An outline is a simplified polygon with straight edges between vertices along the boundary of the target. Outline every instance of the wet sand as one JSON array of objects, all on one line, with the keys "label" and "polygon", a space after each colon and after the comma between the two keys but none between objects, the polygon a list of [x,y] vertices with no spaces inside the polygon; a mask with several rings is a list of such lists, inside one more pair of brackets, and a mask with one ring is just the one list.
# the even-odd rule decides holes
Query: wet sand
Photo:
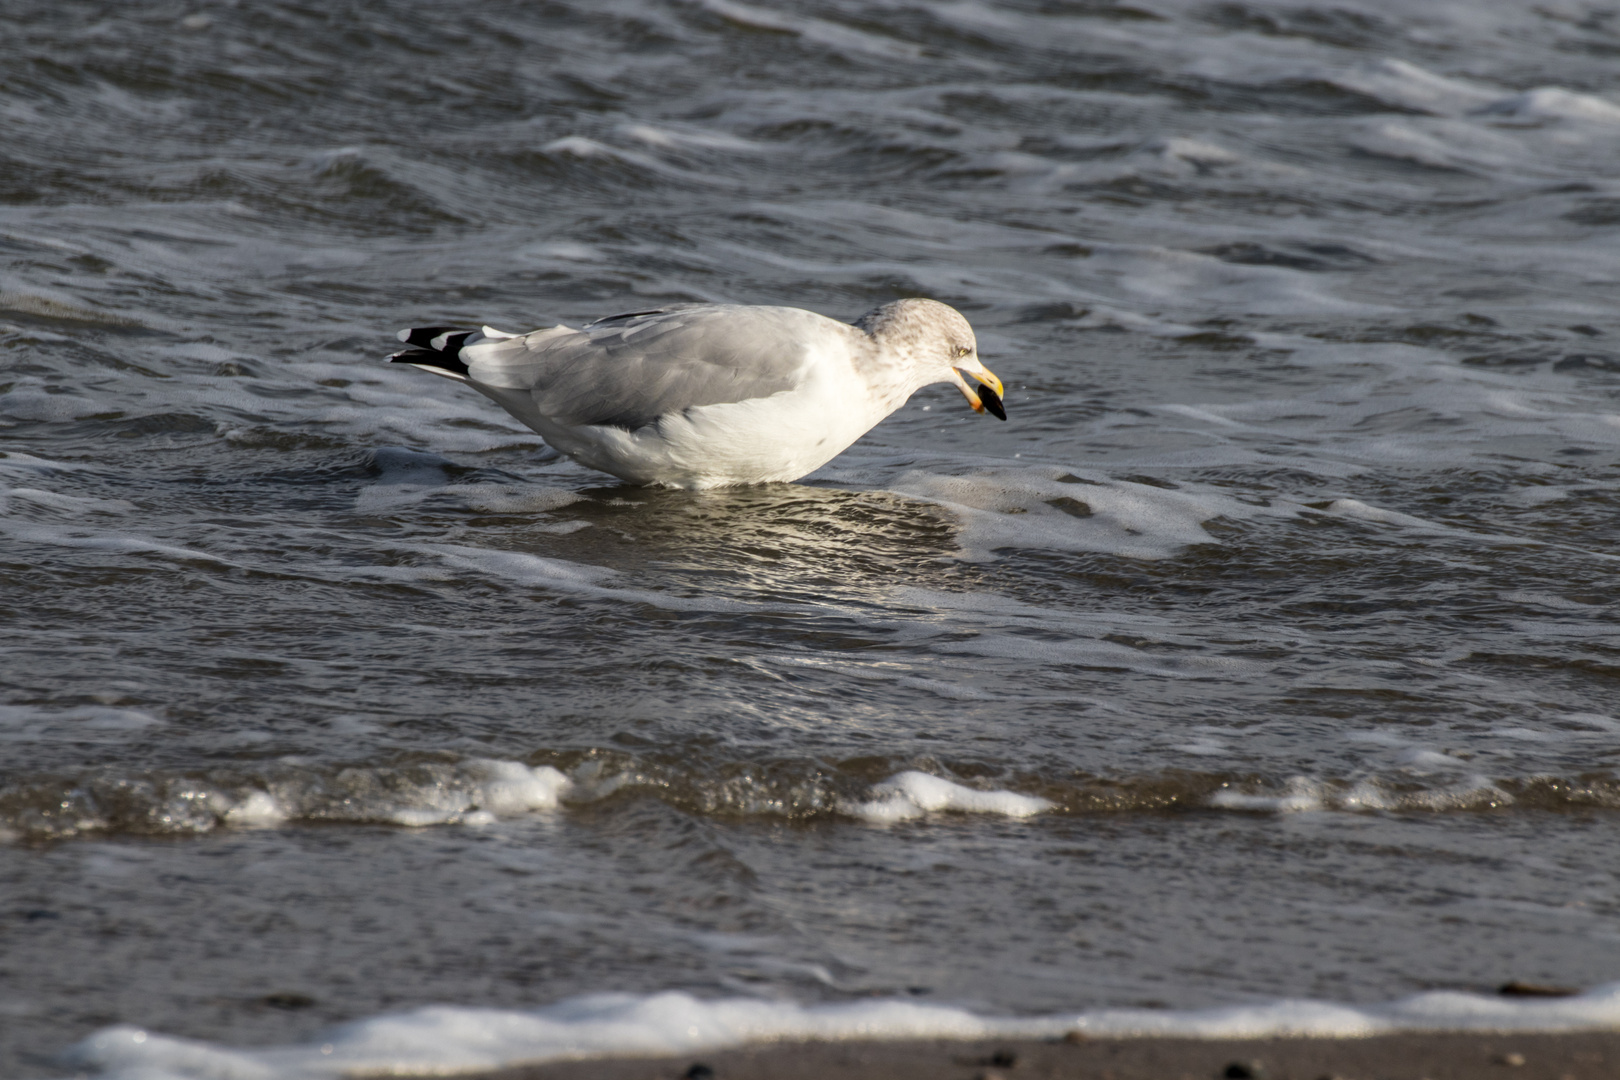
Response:
[{"label": "wet sand", "polygon": [[1403,1034],[1351,1039],[1291,1038],[1245,1040],[1164,1038],[1100,1039],[1073,1042],[1036,1040],[778,1043],[680,1057],[578,1061],[514,1068],[480,1076],[478,1080],[903,1080],[1210,1080],[1216,1078],[1267,1080],[1610,1080],[1620,1074],[1620,1031],[1561,1034]]}]

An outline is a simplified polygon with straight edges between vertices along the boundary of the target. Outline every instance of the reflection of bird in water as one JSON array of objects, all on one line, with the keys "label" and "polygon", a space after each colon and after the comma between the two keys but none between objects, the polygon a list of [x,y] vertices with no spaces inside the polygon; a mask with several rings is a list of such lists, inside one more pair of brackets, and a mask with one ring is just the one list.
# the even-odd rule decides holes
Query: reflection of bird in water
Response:
[{"label": "reflection of bird in water", "polygon": [[[826,463],[904,403],[919,388],[937,382],[955,382],[974,409],[1004,418],[1001,381],[980,363],[972,328],[958,311],[930,299],[904,299],[876,308],[851,325],[797,308],[729,305],[683,305],[616,315],[575,330],[561,325],[514,336],[485,326],[482,332],[439,327],[404,330],[398,336],[412,347],[389,358],[467,383],[500,404],[564,455],[633,483],[690,488],[796,480]],[[963,377],[964,371],[983,385],[974,388]]]}]

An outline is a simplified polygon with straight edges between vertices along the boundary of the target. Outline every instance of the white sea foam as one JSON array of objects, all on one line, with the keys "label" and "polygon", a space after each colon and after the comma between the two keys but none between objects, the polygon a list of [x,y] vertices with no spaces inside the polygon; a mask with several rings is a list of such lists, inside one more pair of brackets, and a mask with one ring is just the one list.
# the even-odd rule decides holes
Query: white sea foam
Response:
[{"label": "white sea foam", "polygon": [[895,59],[915,59],[924,55],[921,47],[911,43],[862,31],[836,22],[780,12],[727,0],[698,0],[703,7],[725,19],[751,27],[796,35],[805,40],[841,53],[865,53]]},{"label": "white sea foam", "polygon": [[463,763],[452,782],[422,785],[393,798],[390,805],[376,805],[372,811],[378,819],[412,827],[422,827],[451,824],[481,825],[522,813],[555,809],[572,781],[551,766],[532,768],[517,762],[476,759]]},{"label": "white sea foam", "polygon": [[[1134,244],[1094,244],[1084,266],[1099,291],[1098,300],[1112,299],[1128,308],[1152,307],[1161,311],[1219,310],[1224,313],[1283,314],[1372,314],[1389,309],[1328,292],[1319,275],[1310,275],[1290,268],[1232,263],[1208,254],[1173,248]],[[1195,162],[1188,154],[1213,154],[1217,149],[1182,141],[1168,144],[1155,156],[1180,162]],[[1207,167],[1214,160],[1206,155],[1199,163]],[[1188,305],[1189,297],[1198,297],[1196,305]]]},{"label": "white sea foam", "polygon": [[64,422],[105,411],[104,407],[89,398],[72,393],[50,392],[45,383],[36,378],[26,377],[17,380],[6,392],[0,394],[0,426],[6,426],[3,421]]},{"label": "white sea foam", "polygon": [[1431,118],[1414,118],[1403,120],[1381,120],[1365,125],[1347,139],[1351,145],[1366,154],[1409,162],[1431,168],[1466,171],[1500,171],[1512,166],[1522,172],[1539,172],[1533,149],[1509,134],[1490,130],[1459,120]]},{"label": "white sea foam", "polygon": [[1571,713],[1560,717],[1564,722],[1606,733],[1620,732],[1620,720],[1607,715],[1594,713]]},{"label": "white sea foam", "polygon": [[1535,89],[1488,103],[1477,110],[1481,115],[1534,123],[1550,120],[1577,120],[1609,125],[1620,125],[1620,106],[1604,98],[1570,91],[1561,87],[1549,86]]},{"label": "white sea foam", "polygon": [[744,139],[723,131],[640,123],[628,123],[620,126],[621,134],[660,148],[711,150],[746,153],[763,153],[769,149],[768,145]]},{"label": "white sea foam", "polygon": [[30,705],[0,705],[0,742],[33,742],[96,743],[121,741],[132,734],[163,726],[164,720],[143,710],[100,706],[82,706],[63,709],[53,709]]},{"label": "white sea foam", "polygon": [[1194,485],[1173,489],[1117,479],[1086,470],[1071,472],[1053,467],[991,468],[968,475],[946,475],[918,470],[906,473],[889,486],[892,491],[942,505],[960,520],[961,557],[981,560],[998,548],[1110,553],[1133,558],[1164,558],[1189,545],[1218,543],[1202,526],[1202,522],[1226,515],[1242,521],[1258,516],[1291,517],[1298,508],[1281,503],[1262,507],[1233,498],[1210,486]]},{"label": "white sea foam", "polygon": [[1440,75],[1407,61],[1387,58],[1351,66],[1333,75],[1331,80],[1343,87],[1362,93],[1399,108],[1439,115],[1451,115],[1482,106],[1501,96],[1498,89],[1473,81]]},{"label": "white sea foam", "polygon": [[479,780],[476,796],[482,808],[497,815],[505,815],[555,809],[561,798],[572,787],[572,782],[560,771],[550,766],[531,768],[514,761],[487,760],[474,763],[470,773]]},{"label": "white sea foam", "polygon": [[15,500],[43,509],[74,517],[87,513],[122,514],[136,509],[133,504],[123,500],[109,500],[67,495],[30,487],[0,488],[0,517],[7,516],[11,511],[10,501]]},{"label": "white sea foam", "polygon": [[1552,1032],[1611,1029],[1620,1025],[1620,983],[1611,983],[1562,1000],[1520,1000],[1449,991],[1424,993],[1384,1004],[1356,1006],[1299,999],[1194,1010],[1106,1009],[1032,1017],[985,1017],[961,1008],[891,999],[816,1005],[738,998],[703,1001],[682,993],[588,995],[527,1012],[436,1006],[359,1021],[318,1035],[308,1043],[266,1048],[238,1049],[166,1036],[126,1024],[101,1030],[76,1046],[66,1055],[69,1066],[98,1069],[106,1080],[316,1080],[359,1074],[446,1074],[567,1060],[688,1054],[764,1042],[924,1039],[1053,1038],[1075,1031],[1095,1037],[1183,1037],[1244,1039],[1287,1036],[1352,1037],[1411,1031]]},{"label": "white sea foam", "polygon": [[22,524],[13,522],[0,523],[0,533],[21,541],[44,545],[128,554],[147,554],[178,561],[201,561],[234,566],[231,560],[196,549],[165,543],[154,538],[123,534],[101,534],[83,535],[84,530]]},{"label": "white sea foam", "polygon": [[[1542,543],[1541,539],[1481,530],[1474,530],[1431,521],[1411,515],[1374,506],[1353,498],[1334,499],[1324,507],[1312,508],[1323,514],[1395,527],[1418,533],[1491,544],[1538,545]],[[1594,553],[1600,557],[1613,558],[1605,553]]]},{"label": "white sea foam", "polygon": [[947,812],[980,813],[1019,818],[1032,816],[1052,808],[1053,804],[1044,799],[1003,790],[985,791],[971,788],[919,771],[905,771],[875,786],[869,792],[874,798],[864,801],[844,803],[841,807],[844,813],[872,823],[887,824],[911,820],[930,813]]},{"label": "white sea foam", "polygon": [[457,783],[418,786],[407,801],[403,800],[385,811],[384,819],[410,828],[450,824],[487,825],[501,818],[525,813],[555,809],[572,784],[566,776],[552,766],[528,767],[518,762],[490,760],[473,760],[463,764]]},{"label": "white sea foam", "polygon": [[87,470],[88,466],[75,463],[53,461],[18,451],[0,451],[0,472],[26,472],[33,473],[70,472]]},{"label": "white sea foam", "polygon": [[416,550],[436,556],[451,566],[485,576],[511,581],[519,584],[573,591],[596,591],[597,584],[616,576],[613,570],[564,560],[554,559],[522,552],[448,544],[426,544],[416,546]]},{"label": "white sea foam", "polygon": [[[406,826],[485,825],[526,814],[556,810],[575,782],[550,765],[532,767],[517,761],[474,758],[455,763],[397,767],[352,766],[335,771],[284,766],[264,777],[233,784],[217,776],[211,783],[164,775],[117,777],[104,784],[93,777],[64,789],[58,813],[53,803],[51,835],[60,837],[111,829],[166,834],[199,834],[223,828],[266,828],[297,820],[383,822]],[[80,743],[108,741],[163,723],[134,709],[85,708],[49,713],[27,706],[0,706],[0,744],[50,739]],[[117,791],[112,811],[100,800],[110,790]]]},{"label": "white sea foam", "polygon": [[[1558,372],[1507,371],[1462,364],[1440,350],[1390,344],[1356,345],[1316,342],[1291,345],[1290,363],[1356,374],[1356,381],[1323,386],[1291,396],[1164,403],[1155,410],[1179,418],[1174,430],[1164,424],[1144,425],[1136,416],[1101,417],[1090,426],[1113,441],[1138,446],[1139,461],[1198,468],[1223,463],[1255,465],[1286,460],[1289,467],[1323,476],[1350,476],[1385,465],[1437,467],[1446,462],[1477,463],[1481,445],[1523,440],[1531,446],[1553,439],[1606,452],[1620,444],[1620,425],[1604,399],[1580,391]],[[1175,456],[1152,447],[1177,428],[1206,441]]]},{"label": "white sea foam", "polygon": [[225,824],[247,828],[273,826],[287,821],[288,813],[268,792],[254,790],[224,813]]},{"label": "white sea foam", "polygon": [[541,147],[542,152],[550,155],[611,162],[619,162],[674,179],[707,185],[732,186],[735,181],[719,175],[678,167],[651,155],[616,147],[585,136],[573,135],[554,140]]},{"label": "white sea foam", "polygon": [[[54,825],[41,834],[62,837],[108,830],[166,834],[201,834],[224,828],[268,828],[295,821],[387,823],[409,827],[484,826],[530,814],[598,802],[627,787],[666,788],[668,783],[633,766],[613,768],[596,759],[584,761],[569,775],[552,766],[497,759],[469,758],[456,763],[320,768],[284,760],[277,767],[233,783],[219,774],[205,781],[160,774],[91,779],[63,787],[61,796],[46,794]],[[911,769],[873,785],[863,796],[819,808],[883,826],[945,812],[1025,818],[1056,808],[1047,799],[1002,789],[984,790]],[[53,740],[78,743],[113,742],[164,722],[138,710],[91,707],[49,713],[29,706],[0,706],[0,745]],[[774,815],[783,811],[779,797],[743,805],[744,812]],[[116,792],[111,811],[102,798]]]},{"label": "white sea foam", "polygon": [[488,578],[502,579],[524,585],[630,603],[644,603],[671,610],[728,611],[758,610],[758,606],[748,602],[715,595],[688,597],[652,590],[613,587],[608,584],[621,576],[611,569],[517,552],[448,544],[409,545],[407,549],[437,556],[450,566]]},{"label": "white sea foam", "polygon": [[1262,811],[1284,813],[1319,810],[1325,808],[1323,785],[1306,778],[1296,777],[1289,780],[1281,793],[1252,794],[1224,788],[1210,796],[1210,804],[1220,809]]},{"label": "white sea foam", "polygon": [[[1311,777],[1295,776],[1286,781],[1279,790],[1244,790],[1232,785],[1224,785],[1210,796],[1209,805],[1217,809],[1262,813],[1285,814],[1331,810],[1350,812],[1386,810],[1439,811],[1488,808],[1513,804],[1515,798],[1486,777],[1470,775],[1448,784],[1411,790],[1396,790],[1371,779],[1363,779],[1349,786],[1335,785]],[[1428,761],[1419,761],[1406,771],[1418,774],[1433,773]],[[1463,764],[1450,758],[1446,766]]]}]

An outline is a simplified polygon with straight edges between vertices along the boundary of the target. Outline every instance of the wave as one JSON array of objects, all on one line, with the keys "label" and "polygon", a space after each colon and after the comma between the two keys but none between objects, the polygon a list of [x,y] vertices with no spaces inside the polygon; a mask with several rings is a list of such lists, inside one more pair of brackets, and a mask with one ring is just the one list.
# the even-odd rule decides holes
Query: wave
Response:
[{"label": "wave", "polygon": [[[1493,776],[1468,769],[1466,762],[1434,752],[1407,756],[1407,769],[1354,777],[1272,776],[1238,772],[1178,770],[1122,776],[954,772],[935,763],[898,758],[853,760],[842,764],[802,758],[716,763],[699,770],[681,756],[592,750],[550,754],[543,763],[475,758],[322,765],[294,762],[188,771],[126,772],[107,767],[64,775],[18,778],[0,788],[0,837],[25,843],[107,835],[200,835],[223,829],[309,824],[385,824],[409,827],[489,825],[518,815],[553,812],[650,797],[696,817],[725,820],[848,821],[884,826],[963,814],[1010,818],[1186,812],[1291,813],[1447,813],[1513,809],[1564,812],[1620,809],[1620,779],[1612,774]],[[55,717],[81,742],[111,741],[162,722],[138,710],[91,706]],[[20,726],[15,708],[0,714],[0,728],[16,739]]]},{"label": "wave", "polygon": [[1620,982],[1568,997],[1554,1000],[1510,1000],[1456,992],[1429,992],[1386,1003],[1361,1006],[1297,999],[1195,1010],[1108,1009],[1032,1017],[991,1017],[954,1007],[891,999],[817,1005],[746,999],[701,1000],[683,993],[587,995],[528,1012],[439,1006],[359,1021],[321,1034],[304,1044],[241,1049],[166,1036],[126,1024],[105,1029],[76,1045],[65,1058],[73,1066],[98,1069],[106,1080],[223,1080],[244,1077],[334,1078],[354,1075],[449,1074],[590,1058],[686,1054],[764,1042],[882,1040],[1098,1037],[1268,1038],[1289,1036],[1355,1037],[1402,1032],[1562,1032],[1620,1027]]}]

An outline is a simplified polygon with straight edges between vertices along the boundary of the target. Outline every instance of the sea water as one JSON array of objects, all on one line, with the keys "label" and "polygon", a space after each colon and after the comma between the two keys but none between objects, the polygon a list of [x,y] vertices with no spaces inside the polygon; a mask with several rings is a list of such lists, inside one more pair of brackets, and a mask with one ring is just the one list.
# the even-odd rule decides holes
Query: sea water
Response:
[{"label": "sea water", "polygon": [[[33,1078],[86,1068],[204,1075],[473,1064],[816,1033],[1354,1030],[1393,1026],[1613,1024],[1620,963],[1620,547],[1620,17],[1597,0],[961,2],[333,3],[10,4],[0,57],[0,1073]],[[843,320],[911,294],[959,306],[1006,389],[1007,423],[973,415],[949,385],[930,389],[803,483],[701,493],[632,489],[566,461],[476,393],[381,361],[403,325],[490,325],[516,331],[689,300],[801,305]],[[1490,996],[1509,980],[1590,990],[1562,1004],[1512,1005]]]}]

